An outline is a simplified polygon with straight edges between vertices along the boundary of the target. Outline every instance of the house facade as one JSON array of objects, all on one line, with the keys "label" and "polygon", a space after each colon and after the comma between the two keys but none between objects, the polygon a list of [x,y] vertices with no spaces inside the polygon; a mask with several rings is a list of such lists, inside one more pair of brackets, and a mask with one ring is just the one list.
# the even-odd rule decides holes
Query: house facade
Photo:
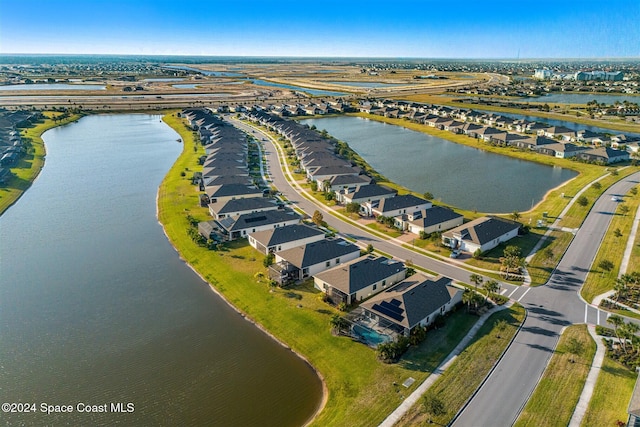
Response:
[{"label": "house facade", "polygon": [[325,239],[325,233],[317,228],[302,224],[293,224],[280,227],[254,232],[248,234],[248,240],[250,245],[263,254],[273,253],[319,241]]},{"label": "house facade", "polygon": [[521,224],[517,222],[493,216],[489,216],[479,218],[448,231],[442,234],[442,242],[445,246],[474,254],[478,249],[482,253],[493,249],[501,243],[505,242],[517,236],[521,226]]}]

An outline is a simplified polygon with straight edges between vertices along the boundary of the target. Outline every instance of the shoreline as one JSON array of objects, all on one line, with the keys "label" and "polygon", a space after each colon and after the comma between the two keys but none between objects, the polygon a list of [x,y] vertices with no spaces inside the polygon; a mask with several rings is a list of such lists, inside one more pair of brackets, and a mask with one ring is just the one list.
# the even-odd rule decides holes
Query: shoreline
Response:
[{"label": "shoreline", "polygon": [[[183,139],[183,147],[182,151],[159,185],[156,194],[156,218],[161,227],[168,242],[175,251],[179,259],[195,273],[202,281],[208,285],[209,289],[222,299],[222,301],[235,311],[242,317],[280,345],[293,353],[310,367],[320,381],[322,388],[322,398],[313,414],[303,425],[306,426],[312,424],[326,406],[328,401],[329,393],[328,387],[325,379],[321,372],[312,364],[306,356],[295,350],[280,339],[241,309],[237,307],[228,300],[224,294],[220,291],[211,283],[191,264],[185,259],[179,249],[174,243],[167,232],[165,225],[160,219],[159,211],[160,190],[165,181],[180,158],[186,151],[186,146]],[[162,118],[163,123],[173,130],[182,140],[182,135],[174,128],[164,121],[164,116],[172,113],[165,113]]]}]

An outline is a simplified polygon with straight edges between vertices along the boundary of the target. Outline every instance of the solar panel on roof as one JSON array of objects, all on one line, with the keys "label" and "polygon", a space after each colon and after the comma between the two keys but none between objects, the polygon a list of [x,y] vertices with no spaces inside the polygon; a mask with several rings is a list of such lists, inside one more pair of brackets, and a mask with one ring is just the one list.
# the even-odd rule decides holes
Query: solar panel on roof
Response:
[{"label": "solar panel on roof", "polygon": [[386,301],[383,301],[379,304],[382,306],[395,313],[402,314],[404,310],[395,305],[391,304],[390,303]]},{"label": "solar panel on roof", "polygon": [[402,321],[403,320],[403,316],[398,313],[392,311],[387,308],[387,307],[376,304],[375,304],[371,307],[375,310],[393,319],[398,321]]},{"label": "solar panel on roof", "polygon": [[390,303],[391,304],[398,307],[403,303],[401,301],[394,298],[394,299],[391,300]]}]

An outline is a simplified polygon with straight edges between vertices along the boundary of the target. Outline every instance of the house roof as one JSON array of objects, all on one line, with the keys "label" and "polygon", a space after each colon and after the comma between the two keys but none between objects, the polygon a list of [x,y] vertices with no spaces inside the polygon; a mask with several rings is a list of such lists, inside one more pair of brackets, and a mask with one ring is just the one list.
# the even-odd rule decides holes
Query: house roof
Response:
[{"label": "house roof", "polygon": [[227,217],[221,220],[217,221],[220,226],[229,232],[239,230],[273,224],[276,224],[281,222],[290,221],[295,219],[299,220],[300,216],[293,211],[285,210],[272,210],[270,211],[266,211]]},{"label": "house roof", "polygon": [[240,184],[224,184],[216,186],[207,187],[206,191],[210,198],[220,197],[237,196],[255,194],[262,194],[261,190],[256,187],[252,185]]},{"label": "house roof", "polygon": [[361,304],[362,308],[405,328],[410,329],[414,327],[427,317],[436,312],[462,290],[451,285],[452,279],[442,276],[431,280],[419,272],[400,282],[393,287],[373,297],[369,300]]},{"label": "house roof", "polygon": [[344,166],[322,166],[309,173],[312,176],[321,175],[319,176],[330,175],[358,175],[361,171],[358,167]]},{"label": "house roof", "polygon": [[350,175],[338,175],[330,178],[330,185],[334,186],[338,185],[361,184],[364,187],[371,183],[371,178],[365,175],[356,175],[358,176]]},{"label": "house roof", "polygon": [[481,217],[448,231],[443,234],[446,236],[454,236],[459,235],[462,240],[470,241],[474,243],[482,245],[520,227],[520,223],[502,218],[491,216]]},{"label": "house roof", "polygon": [[268,230],[256,232],[251,234],[252,238],[259,242],[263,246],[268,248],[273,246],[317,236],[324,235],[325,233],[317,228],[302,224],[295,224]]},{"label": "house roof", "polygon": [[242,211],[253,210],[273,209],[277,207],[273,199],[270,199],[262,197],[251,197],[249,198],[235,199],[224,202],[217,202],[209,204],[210,209],[218,214],[223,214]]},{"label": "house roof", "polygon": [[277,255],[296,267],[300,268],[304,268],[315,265],[349,254],[360,251],[359,247],[338,237],[337,239],[326,239],[278,252]]},{"label": "house roof", "polygon": [[358,190],[354,192],[348,193],[347,192],[345,196],[351,199],[373,198],[397,193],[397,191],[390,189],[386,187],[375,184],[370,185],[362,186]]},{"label": "house roof", "polygon": [[597,148],[588,150],[581,154],[586,156],[595,157],[599,157],[603,158],[608,159],[619,157],[626,157],[630,156],[628,152],[623,150],[618,150],[608,147],[599,147]]},{"label": "house roof", "polygon": [[361,257],[333,268],[317,274],[315,277],[348,295],[350,295],[371,285],[406,270],[406,268],[403,263],[383,257],[370,256]]},{"label": "house roof", "polygon": [[410,194],[407,194],[384,199],[380,200],[376,209],[377,210],[383,213],[388,212],[395,210],[418,206],[427,203],[431,203],[426,200],[415,196]]},{"label": "house roof", "polygon": [[421,226],[425,228],[448,221],[454,219],[464,217],[451,209],[440,206],[434,206],[428,209],[420,211],[417,215],[414,215],[414,220],[409,222],[413,224]]}]

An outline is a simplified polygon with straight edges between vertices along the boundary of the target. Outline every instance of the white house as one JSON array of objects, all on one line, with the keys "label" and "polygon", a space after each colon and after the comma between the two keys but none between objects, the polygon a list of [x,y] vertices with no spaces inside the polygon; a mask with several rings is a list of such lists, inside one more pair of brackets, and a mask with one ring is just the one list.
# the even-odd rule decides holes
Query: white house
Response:
[{"label": "white house", "polygon": [[406,277],[406,268],[402,262],[382,257],[368,255],[337,266],[314,276],[314,286],[329,296],[333,302],[337,304],[341,303],[350,304],[367,298],[393,285]]},{"label": "white house", "polygon": [[442,232],[458,226],[462,224],[464,219],[463,215],[457,213],[451,209],[439,206],[434,206],[428,209],[419,211],[397,218],[399,228],[418,235],[422,232],[427,233]]},{"label": "white house", "polygon": [[236,199],[220,202],[210,203],[208,206],[210,214],[217,220],[223,219],[228,216],[233,216],[270,210],[277,210],[278,206],[274,200],[263,197],[253,197],[249,198]]},{"label": "white house", "polygon": [[453,249],[457,249],[471,253],[479,250],[483,253],[490,250],[518,235],[521,224],[517,222],[493,216],[488,216],[479,218],[448,231],[442,234],[442,241],[444,245]]},{"label": "white house", "polygon": [[271,278],[281,283],[285,283],[289,281],[293,281],[302,280],[343,263],[351,261],[360,256],[360,248],[357,246],[341,238],[335,239],[326,239],[280,251],[275,254],[275,264],[270,267]]},{"label": "white house", "polygon": [[248,235],[249,244],[257,250],[264,254],[273,253],[319,241],[325,240],[325,233],[317,228],[302,224],[294,224],[261,231],[253,232]]},{"label": "white house", "polygon": [[430,201],[409,194],[376,200],[372,200],[371,202],[367,202],[361,207],[366,214],[376,216],[395,217],[401,215],[431,208],[432,204]]},{"label": "white house", "polygon": [[432,323],[439,315],[443,315],[448,312],[458,303],[462,301],[463,289],[457,287],[452,284],[452,279],[442,276],[431,279],[419,273],[406,278],[396,285],[360,304],[365,316],[377,323],[379,327],[389,328],[408,336],[412,330],[418,326],[426,326]]},{"label": "white house", "polygon": [[301,218],[299,215],[292,211],[286,210],[274,210],[272,211],[266,211],[223,218],[222,220],[216,221],[221,231],[225,236],[227,240],[232,240],[243,237],[247,237],[248,234],[299,223]]}]

